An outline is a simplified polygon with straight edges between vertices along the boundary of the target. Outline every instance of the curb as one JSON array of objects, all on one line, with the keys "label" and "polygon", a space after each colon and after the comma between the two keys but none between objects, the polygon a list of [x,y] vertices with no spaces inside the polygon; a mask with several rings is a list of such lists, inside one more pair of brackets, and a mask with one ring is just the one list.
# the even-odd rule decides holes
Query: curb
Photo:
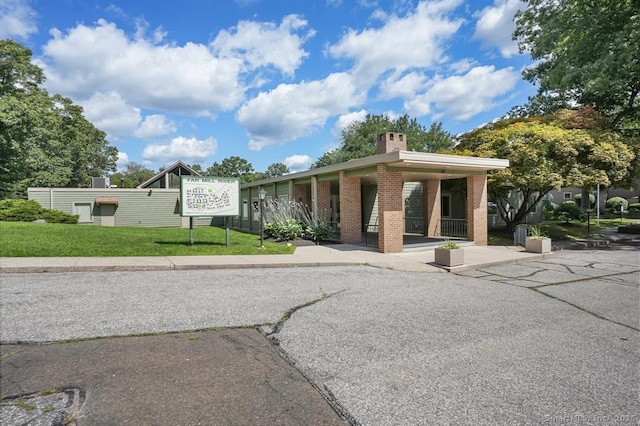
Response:
[{"label": "curb", "polygon": [[71,265],[57,266],[14,266],[0,267],[0,274],[5,273],[62,273],[85,272],[138,272],[161,271],[202,270],[236,269],[275,268],[317,267],[326,266],[350,266],[369,265],[364,262],[294,262],[292,263],[265,263],[255,264],[251,263],[241,264],[210,264],[178,265],[174,264],[166,265],[152,265],[148,266],[134,265],[120,265],[116,266],[112,265],[97,265],[75,266]]}]

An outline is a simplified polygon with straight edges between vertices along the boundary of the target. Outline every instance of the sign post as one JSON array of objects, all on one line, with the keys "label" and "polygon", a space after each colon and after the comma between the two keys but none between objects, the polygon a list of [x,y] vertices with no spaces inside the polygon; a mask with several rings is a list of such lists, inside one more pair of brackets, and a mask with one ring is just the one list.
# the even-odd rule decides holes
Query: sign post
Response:
[{"label": "sign post", "polygon": [[210,177],[189,176],[181,176],[180,187],[180,216],[190,218],[190,243],[192,246],[194,242],[193,235],[193,217],[210,217],[221,216],[225,217],[226,237],[226,244],[229,245],[229,230],[226,218],[230,216],[238,216],[240,213],[240,181],[236,178]]}]

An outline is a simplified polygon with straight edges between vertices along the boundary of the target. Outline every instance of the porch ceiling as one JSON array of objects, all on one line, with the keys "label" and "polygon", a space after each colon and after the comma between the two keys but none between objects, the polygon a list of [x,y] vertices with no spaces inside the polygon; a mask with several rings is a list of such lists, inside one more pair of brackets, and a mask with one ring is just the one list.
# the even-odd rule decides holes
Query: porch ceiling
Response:
[{"label": "porch ceiling", "polygon": [[337,180],[339,172],[343,171],[349,176],[360,177],[363,184],[377,184],[377,164],[385,164],[393,171],[397,171],[401,173],[404,181],[420,181],[430,179],[437,179],[444,180],[449,179],[462,178],[470,175],[481,174],[493,169],[503,169],[509,166],[509,161],[504,159],[485,158],[403,151],[396,151],[388,153],[376,155],[348,161],[347,162],[283,176],[245,184],[244,187],[257,186],[283,180],[291,180],[295,182],[308,179],[312,176],[317,176],[319,180]]}]

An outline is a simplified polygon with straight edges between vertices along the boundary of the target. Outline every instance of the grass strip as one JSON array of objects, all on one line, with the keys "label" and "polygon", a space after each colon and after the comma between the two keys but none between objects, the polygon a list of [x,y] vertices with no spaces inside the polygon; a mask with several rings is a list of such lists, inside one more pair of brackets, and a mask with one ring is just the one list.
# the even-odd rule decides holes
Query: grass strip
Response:
[{"label": "grass strip", "polygon": [[46,223],[0,222],[0,257],[105,257],[158,256],[221,255],[289,254],[294,252],[295,247],[268,242],[264,242],[264,249],[260,249],[260,240],[258,235],[230,230],[230,245],[226,246],[226,232],[225,228],[209,227],[194,227],[194,245],[189,244],[189,228],[105,227]]}]

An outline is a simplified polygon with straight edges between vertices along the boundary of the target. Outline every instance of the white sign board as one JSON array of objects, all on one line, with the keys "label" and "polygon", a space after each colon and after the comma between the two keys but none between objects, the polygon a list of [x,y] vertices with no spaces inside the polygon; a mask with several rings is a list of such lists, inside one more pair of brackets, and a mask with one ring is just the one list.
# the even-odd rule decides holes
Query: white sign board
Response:
[{"label": "white sign board", "polygon": [[240,213],[240,184],[239,179],[235,178],[204,177],[194,176],[182,176],[180,184],[181,216],[238,216]]}]

